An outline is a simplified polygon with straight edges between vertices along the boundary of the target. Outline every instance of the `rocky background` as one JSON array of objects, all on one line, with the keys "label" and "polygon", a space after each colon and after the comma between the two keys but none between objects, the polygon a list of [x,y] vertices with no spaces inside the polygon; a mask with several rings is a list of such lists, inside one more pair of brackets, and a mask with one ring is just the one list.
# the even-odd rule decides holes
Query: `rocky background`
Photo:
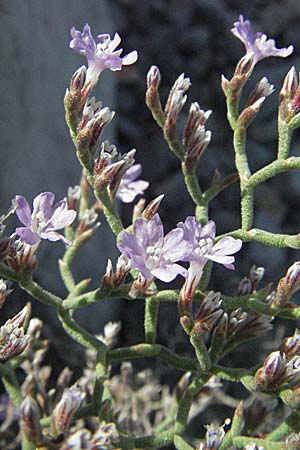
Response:
[{"label": "rocky background", "polygon": [[[193,206],[185,191],[178,161],[169,151],[144,102],[146,73],[152,64],[158,65],[162,73],[161,95],[164,100],[178,75],[183,72],[191,78],[192,84],[189,94],[189,102],[198,101],[202,108],[214,110],[207,126],[212,132],[212,141],[201,161],[199,176],[202,187],[207,187],[216,167],[225,176],[234,171],[231,133],[226,118],[224,96],[220,87],[220,74],[230,77],[238,60],[244,53],[243,45],[231,34],[230,29],[240,13],[251,20],[255,29],[275,38],[279,48],[295,44],[295,53],[287,59],[270,58],[259,63],[248,90],[265,75],[277,90],[265,103],[259,117],[250,128],[247,146],[253,171],[271,161],[276,155],[276,108],[282,80],[291,66],[300,67],[300,4],[298,0],[151,0],[41,0],[37,2],[33,0],[0,0],[1,99],[0,116],[1,210],[6,210],[13,195],[19,193],[31,198],[41,191],[53,190],[59,198],[64,196],[69,185],[77,185],[80,174],[79,167],[74,158],[72,146],[64,121],[62,99],[71,73],[85,61],[68,49],[70,26],[81,29],[87,21],[95,33],[119,31],[125,52],[137,49],[139,53],[139,62],[118,74],[103,74],[95,95],[117,112],[109,136],[122,152],[137,148],[137,161],[143,164],[143,175],[151,184],[146,196],[148,200],[164,192],[165,196],[160,212],[167,230],[193,212]],[[276,232],[297,233],[300,227],[300,185],[298,172],[280,175],[257,189],[255,226]],[[299,252],[262,247],[258,244],[247,244],[238,259],[237,271],[231,274],[223,268],[214,268],[214,281],[211,287],[217,289],[226,284],[227,293],[233,292],[240,278],[246,275],[253,264],[266,267],[266,280],[271,281],[277,280],[291,262],[299,258]],[[92,331],[99,333],[108,320],[121,319],[123,324],[122,344],[138,343],[142,338],[142,302],[105,302],[80,312],[80,321]],[[82,253],[76,271],[81,277],[92,274],[96,285],[111,251],[116,254],[112,236],[102,219],[102,226],[95,241]],[[219,234],[239,226],[239,194],[237,186],[233,185],[211,203],[210,216],[216,223]],[[176,305],[163,305],[161,309],[160,341],[181,352],[186,352],[185,337],[175,325],[177,316]],[[46,287],[56,286],[58,293],[63,294],[55,261],[62,251],[61,246],[44,243],[41,249],[41,262],[37,277]],[[65,364],[66,353],[61,350],[59,328],[51,311],[34,304],[37,315],[44,315],[47,335],[54,339],[54,353],[58,366]],[[169,369],[156,366],[156,372],[163,382],[170,378]],[[299,131],[295,131],[292,154],[299,156]],[[68,354],[68,363],[78,364],[78,353]],[[131,211],[120,205],[125,220],[129,223]],[[5,315],[18,308],[16,299],[13,305],[3,310]],[[187,116],[187,106],[181,120]]]}]

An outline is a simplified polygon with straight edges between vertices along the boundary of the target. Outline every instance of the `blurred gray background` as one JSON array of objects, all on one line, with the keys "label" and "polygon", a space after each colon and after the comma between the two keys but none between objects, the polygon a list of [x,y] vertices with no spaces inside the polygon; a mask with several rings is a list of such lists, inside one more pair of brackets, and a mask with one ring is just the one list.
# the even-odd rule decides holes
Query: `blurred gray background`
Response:
[{"label": "blurred gray background", "polygon": [[[229,31],[240,13],[252,21],[255,31],[262,31],[275,38],[279,48],[294,43],[296,52],[287,59],[271,58],[258,64],[254,76],[247,89],[253,88],[256,82],[266,75],[277,90],[264,104],[259,117],[250,128],[247,146],[253,171],[270,161],[276,156],[276,111],[278,96],[283,78],[293,64],[300,68],[300,2],[296,0],[256,0],[250,1],[222,0],[24,0],[0,0],[1,101],[0,105],[1,173],[0,211],[5,211],[14,195],[21,194],[30,199],[40,192],[50,190],[60,198],[65,196],[67,188],[79,183],[80,171],[64,119],[63,96],[72,73],[86,61],[68,48],[70,27],[81,29],[87,21],[91,25],[94,34],[119,31],[125,52],[138,49],[139,61],[120,73],[103,73],[95,95],[117,113],[107,135],[122,152],[137,148],[137,161],[143,163],[143,178],[151,182],[147,195],[147,201],[162,193],[166,194],[160,211],[167,230],[193,212],[193,206],[184,189],[178,161],[168,150],[144,103],[146,73],[152,64],[158,65],[162,75],[161,95],[164,100],[178,75],[183,72],[192,79],[188,102],[198,101],[203,108],[214,110],[207,126],[213,133],[212,141],[200,164],[199,175],[202,187],[208,187],[215,167],[225,176],[234,171],[231,132],[226,120],[224,97],[220,87],[220,75],[231,77],[236,63],[244,53],[244,47]],[[255,226],[274,231],[297,233],[300,228],[300,180],[298,172],[281,175],[257,189]],[[247,274],[253,264],[267,266],[266,280],[278,280],[291,262],[300,257],[297,251],[266,248],[258,244],[247,244],[238,258],[237,271],[231,274],[223,268],[216,267],[212,288],[219,289],[226,282],[227,293],[232,292],[239,279]],[[142,302],[118,302],[110,301],[80,311],[80,319],[91,331],[99,333],[108,320],[120,318],[123,323],[122,340],[128,344],[142,340]],[[81,254],[75,271],[80,278],[92,275],[94,287],[99,281],[108,257],[117,254],[113,237],[103,218],[97,237]],[[239,226],[239,194],[237,186],[231,186],[211,204],[210,218],[215,220],[219,234]],[[36,276],[48,288],[54,286],[59,295],[64,293],[55,260],[63,251],[62,244],[45,243],[40,248],[41,264]],[[163,325],[160,331],[161,343],[166,342],[178,332],[173,328],[177,318],[176,305],[164,305],[161,310]],[[34,305],[39,314],[44,314],[48,334],[59,333],[53,315],[46,307]],[[299,132],[295,131],[292,154],[299,155]],[[131,206],[120,206],[125,221],[130,222]],[[173,340],[173,348],[177,345],[182,337]],[[181,119],[186,119],[188,107]]]}]

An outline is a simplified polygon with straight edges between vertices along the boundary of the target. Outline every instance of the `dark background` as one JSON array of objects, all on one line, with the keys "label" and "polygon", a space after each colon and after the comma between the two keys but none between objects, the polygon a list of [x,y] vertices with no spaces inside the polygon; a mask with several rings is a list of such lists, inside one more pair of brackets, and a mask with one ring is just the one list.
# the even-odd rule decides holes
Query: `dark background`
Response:
[{"label": "dark background", "polygon": [[[117,113],[107,135],[121,152],[137,148],[137,161],[143,164],[143,178],[151,183],[146,195],[148,201],[162,193],[166,193],[160,212],[167,231],[193,212],[193,205],[185,190],[178,162],[168,149],[144,102],[146,74],[152,64],[158,65],[162,74],[161,95],[164,100],[178,75],[183,72],[192,79],[188,103],[198,101],[202,108],[214,110],[206,128],[212,130],[212,141],[199,167],[199,177],[202,188],[208,187],[215,167],[225,176],[234,171],[231,131],[227,123],[224,96],[219,85],[222,72],[228,79],[232,76],[236,62],[244,53],[244,47],[229,31],[240,13],[252,21],[254,29],[276,38],[277,48],[295,44],[294,54],[287,59],[271,58],[258,63],[247,92],[265,75],[276,89],[263,106],[259,116],[249,129],[247,146],[251,169],[256,170],[274,159],[276,154],[276,107],[283,78],[292,65],[299,66],[300,42],[300,4],[298,0],[259,0],[245,1],[223,0],[39,0],[1,0],[0,5],[0,52],[1,57],[0,80],[0,132],[1,148],[0,209],[4,212],[15,194],[21,194],[30,199],[40,192],[50,190],[60,198],[65,196],[67,188],[78,183],[80,171],[64,119],[62,99],[71,75],[85,61],[69,49],[69,29],[74,25],[80,31],[87,21],[95,34],[119,31],[125,53],[135,49],[140,53],[138,62],[119,73],[108,72],[102,75],[94,94]],[[273,232],[298,233],[300,226],[300,195],[299,172],[281,175],[257,188],[255,226]],[[297,251],[268,248],[252,243],[246,244],[237,258],[237,271],[233,273],[221,267],[215,267],[212,288],[233,292],[240,278],[246,275],[253,264],[266,267],[266,280],[276,282],[285,272],[289,264],[300,257]],[[143,339],[143,303],[110,300],[79,311],[78,318],[91,332],[100,333],[108,320],[122,319],[122,344],[136,343]],[[103,218],[97,237],[81,252],[75,269],[78,277],[93,276],[93,287],[99,284],[108,256],[117,255],[114,239]],[[218,234],[239,227],[239,186],[233,185],[211,203],[210,216],[216,223]],[[56,259],[63,254],[62,244],[44,242],[40,249],[40,266],[35,277],[45,286],[64,296],[64,289],[59,279]],[[80,368],[77,351],[65,353],[61,345],[62,332],[53,312],[33,300],[33,311],[44,319],[46,336],[51,337],[58,370],[66,362]],[[187,351],[185,338],[177,325],[176,305],[163,305],[160,312],[159,341],[183,353]],[[11,316],[28,297],[16,290],[3,310],[3,317]],[[170,376],[169,369],[156,366],[156,373],[164,382]],[[294,134],[292,154],[299,156],[299,131]],[[131,206],[120,205],[124,221],[130,222]],[[188,106],[182,115],[183,122],[187,116]]]}]

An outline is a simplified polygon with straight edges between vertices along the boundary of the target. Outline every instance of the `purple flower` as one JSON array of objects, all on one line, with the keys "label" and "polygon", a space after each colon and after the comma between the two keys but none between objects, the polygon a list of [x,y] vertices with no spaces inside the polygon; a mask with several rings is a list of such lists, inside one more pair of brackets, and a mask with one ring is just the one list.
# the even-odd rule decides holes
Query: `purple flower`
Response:
[{"label": "purple flower", "polygon": [[192,249],[192,244],[183,239],[184,232],[178,228],[171,231],[164,237],[163,225],[158,214],[155,214],[150,220],[140,217],[134,222],[133,233],[123,231],[121,237],[121,241],[118,245],[119,250],[126,255],[130,261],[131,267],[138,269],[143,276],[148,280],[155,277],[165,282],[170,282],[179,274],[185,277],[188,271],[175,262],[182,260],[190,254]]},{"label": "purple flower", "polygon": [[251,24],[249,20],[245,20],[241,14],[239,17],[239,21],[235,22],[233,27],[231,31],[234,35],[244,43],[246,50],[246,54],[253,53],[253,64],[255,64],[259,61],[263,59],[271,56],[286,57],[290,55],[293,51],[293,46],[291,45],[287,48],[277,49],[274,39],[267,39],[266,35],[260,32],[254,33],[252,30]]},{"label": "purple flower", "polygon": [[55,231],[70,225],[74,220],[76,216],[76,211],[68,209],[67,200],[64,199],[53,205],[55,196],[50,192],[43,192],[33,199],[33,211],[31,214],[31,210],[27,201],[24,197],[19,195],[15,196],[13,202],[16,208],[16,213],[19,219],[25,226],[23,227],[16,228],[15,232],[21,239],[23,241],[31,245],[38,243],[42,239],[47,239],[53,241],[62,240],[66,245],[71,243],[62,235]]},{"label": "purple flower", "polygon": [[193,251],[183,260],[191,262],[195,260],[202,268],[206,263],[209,260],[222,264],[229,269],[234,269],[234,264],[235,259],[232,255],[241,249],[242,245],[242,241],[229,236],[226,236],[222,238],[215,244],[216,227],[214,221],[209,221],[206,225],[202,226],[200,222],[199,223],[193,215],[186,218],[185,222],[178,223],[177,227],[183,231],[185,240],[193,244]]},{"label": "purple flower", "polygon": [[141,173],[143,167],[139,164],[135,164],[127,169],[121,180],[116,196],[124,203],[129,203],[133,202],[137,195],[142,195],[149,185],[148,181],[140,180],[136,180]]},{"label": "purple flower", "polygon": [[88,64],[88,69],[86,75],[85,85],[89,87],[89,91],[96,84],[99,76],[104,69],[109,69],[113,71],[121,70],[123,65],[130,65],[137,61],[137,52],[133,51],[121,58],[122,49],[118,50],[115,50],[121,42],[120,36],[116,33],[111,41],[110,34],[101,34],[97,35],[97,45],[92,35],[90,26],[86,24],[83,29],[82,33],[73,27],[71,30],[72,39],[69,45],[74,51],[86,57]]}]

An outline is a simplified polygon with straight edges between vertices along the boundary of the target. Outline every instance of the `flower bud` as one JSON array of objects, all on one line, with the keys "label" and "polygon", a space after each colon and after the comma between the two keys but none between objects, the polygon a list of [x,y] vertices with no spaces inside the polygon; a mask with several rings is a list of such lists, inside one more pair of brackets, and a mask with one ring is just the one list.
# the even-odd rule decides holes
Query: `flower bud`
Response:
[{"label": "flower bud", "polygon": [[8,280],[5,281],[4,279],[0,278],[0,310],[4,304],[5,301],[7,296],[8,296],[14,291],[11,289],[9,289],[12,283]]},{"label": "flower bud", "polygon": [[0,329],[0,360],[4,361],[18,355],[23,352],[28,344],[30,338],[30,334],[24,334],[24,329],[22,325],[26,325],[30,314],[31,308],[29,302],[19,313],[12,318],[6,321],[4,325]]},{"label": "flower bud", "polygon": [[165,113],[168,115],[174,115],[176,118],[183,106],[186,100],[186,96],[183,95],[189,88],[191,86],[190,79],[184,77],[184,74],[181,74],[177,79],[174,84],[170,92],[165,108]]},{"label": "flower bud", "polygon": [[286,360],[285,354],[283,354],[279,351],[275,351],[268,355],[265,360],[262,367],[256,373],[254,379],[254,383],[258,389],[263,389],[267,387],[273,386],[277,386],[279,384],[284,373],[285,372]]},{"label": "flower bud", "polygon": [[266,98],[266,97],[263,96],[247,107],[242,111],[238,118],[238,126],[240,127],[247,128],[255,118],[261,107]]},{"label": "flower bud", "polygon": [[252,291],[255,291],[257,287],[257,286],[262,279],[264,275],[265,271],[264,267],[256,267],[254,264],[251,269],[249,274],[249,278],[252,284]]},{"label": "flower bud", "polygon": [[67,197],[68,209],[71,209],[75,211],[78,211],[78,206],[81,195],[81,189],[79,185],[77,185],[73,187],[69,187],[67,193]]},{"label": "flower bud", "polygon": [[154,294],[153,290],[149,289],[153,280],[154,279],[148,279],[144,278],[140,273],[138,277],[132,284],[130,290],[128,294],[131,298],[135,299],[140,297],[140,296],[144,297],[145,296],[150,296]]},{"label": "flower bud", "polygon": [[300,354],[300,333],[298,329],[296,329],[293,336],[285,338],[280,348],[280,350],[286,354],[287,358],[290,358],[298,354]]},{"label": "flower bud", "polygon": [[292,266],[290,266],[286,273],[285,277],[281,278],[277,286],[276,297],[272,304],[272,307],[279,308],[285,305],[290,299],[293,294],[300,289],[300,262],[296,261]]},{"label": "flower bud", "polygon": [[220,447],[223,441],[225,435],[224,426],[219,427],[217,426],[211,425],[207,425],[206,427],[207,431],[205,435],[204,442],[204,443],[199,446],[199,450],[218,450]]},{"label": "flower bud", "polygon": [[251,94],[246,104],[246,108],[252,105],[260,99],[264,97],[266,98],[274,92],[274,85],[271,85],[268,81],[266,77],[263,77],[257,84],[255,88]]},{"label": "flower bud", "polygon": [[40,423],[40,415],[39,408],[35,400],[31,397],[27,396],[23,401],[20,406],[21,429],[23,433],[29,441],[33,443],[37,446],[41,444],[43,439],[42,430]]},{"label": "flower bud", "polygon": [[150,220],[157,212],[164,197],[164,194],[162,194],[157,197],[148,204],[142,213],[141,216],[148,220]]},{"label": "flower bud", "polygon": [[237,289],[237,296],[249,295],[251,293],[252,289],[252,284],[249,278],[245,277],[240,281],[240,282]]},{"label": "flower bud", "polygon": [[67,89],[65,94],[64,101],[65,108],[69,116],[75,115],[80,112],[85,101],[87,96],[88,95],[83,92],[83,88],[86,80],[86,66],[82,66],[72,75],[70,83],[70,89]]},{"label": "flower bud", "polygon": [[146,103],[151,112],[154,118],[160,126],[163,126],[165,119],[165,115],[162,109],[160,98],[158,90],[161,80],[161,76],[158,67],[152,66],[149,71],[147,75],[147,84],[146,99]]},{"label": "flower bud", "polygon": [[69,428],[71,420],[74,414],[78,409],[81,403],[83,397],[80,388],[74,385],[70,388],[64,390],[63,395],[61,399],[52,412],[51,417],[51,432],[52,436],[56,437],[60,435],[65,433]]},{"label": "flower bud", "polygon": [[20,240],[15,240],[12,244],[9,252],[7,256],[7,262],[10,267],[18,274],[27,279],[31,277],[38,264],[38,260],[36,254],[39,243],[32,245],[30,245]]},{"label": "flower bud", "polygon": [[300,450],[300,433],[296,433],[296,432],[291,434],[286,438],[285,442],[286,448],[290,450]]},{"label": "flower bud", "polygon": [[193,330],[197,328],[197,334],[204,334],[207,332],[211,331],[212,328],[217,320],[223,315],[223,310],[219,308],[221,304],[220,293],[211,291],[206,296],[203,300],[196,315],[195,320],[195,324]]}]

